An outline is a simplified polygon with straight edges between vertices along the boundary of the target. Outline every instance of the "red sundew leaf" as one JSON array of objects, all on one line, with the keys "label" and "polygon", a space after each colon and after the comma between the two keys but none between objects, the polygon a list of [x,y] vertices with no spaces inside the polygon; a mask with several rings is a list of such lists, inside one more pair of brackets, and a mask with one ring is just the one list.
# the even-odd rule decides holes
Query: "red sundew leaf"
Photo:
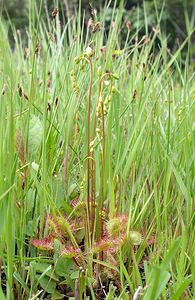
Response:
[{"label": "red sundew leaf", "polygon": [[147,232],[145,228],[144,229],[143,228],[141,232],[143,240],[146,236],[147,238],[147,242],[149,246],[150,246],[154,245],[155,241],[155,235],[156,235],[155,231],[150,234],[148,238],[147,233]]},{"label": "red sundew leaf", "polygon": [[53,19],[55,19],[58,13],[58,9],[57,8],[53,8],[53,9],[51,14]]},{"label": "red sundew leaf", "polygon": [[47,218],[47,222],[50,229],[55,236],[55,237],[59,238],[63,237],[61,236],[63,235],[57,220],[52,216],[50,214]]},{"label": "red sundew leaf", "polygon": [[77,248],[74,248],[70,246],[66,246],[63,251],[62,250],[61,256],[68,258],[72,258],[78,256],[80,253],[81,255],[81,249]]},{"label": "red sundew leaf", "polygon": [[92,248],[92,252],[95,253],[97,253],[103,251],[108,251],[114,249],[114,245],[113,241],[107,238],[104,238],[99,241],[100,242],[95,243],[94,247]]},{"label": "red sundew leaf", "polygon": [[80,200],[78,195],[77,197],[76,197],[71,201],[71,205],[73,208],[76,207]]},{"label": "red sundew leaf", "polygon": [[41,239],[36,239],[32,240],[31,244],[35,247],[39,249],[39,250],[50,251],[54,249],[54,238],[50,236],[46,236],[45,238]]},{"label": "red sundew leaf", "polygon": [[112,240],[114,245],[121,245],[125,242],[127,237],[126,238],[126,233],[123,233],[119,236],[121,237],[114,237]]},{"label": "red sundew leaf", "polygon": [[148,245],[151,245],[149,246],[154,245],[154,237],[152,236],[150,236],[148,240]]},{"label": "red sundew leaf", "polygon": [[127,227],[127,223],[128,219],[126,215],[123,214],[116,217],[112,218],[107,222],[107,226],[106,227],[108,232],[110,236],[115,237],[119,237],[126,232]]},{"label": "red sundew leaf", "polygon": [[68,226],[70,229],[70,224],[68,220],[64,217],[62,216],[58,216],[57,218],[56,216],[56,221],[59,227],[59,229],[63,234],[63,236],[67,236],[67,230]]},{"label": "red sundew leaf", "polygon": [[123,214],[120,216],[119,216],[121,223],[124,224],[125,223],[126,224],[128,220],[128,219],[127,215]]}]

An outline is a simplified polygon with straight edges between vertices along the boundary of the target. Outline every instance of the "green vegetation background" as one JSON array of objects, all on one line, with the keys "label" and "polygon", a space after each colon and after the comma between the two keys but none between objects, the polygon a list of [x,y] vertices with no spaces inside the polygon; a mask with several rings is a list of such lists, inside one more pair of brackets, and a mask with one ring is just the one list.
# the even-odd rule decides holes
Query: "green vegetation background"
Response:
[{"label": "green vegetation background", "polygon": [[[186,12],[192,15],[195,8],[195,0],[165,0],[161,27],[167,37],[168,35],[168,46],[172,50],[176,50],[177,46],[185,39],[187,32],[187,27]],[[139,21],[139,26],[143,27],[141,34],[146,34],[144,26],[144,9],[147,12],[149,24],[148,25],[152,28],[156,23],[156,10],[162,10],[163,0],[152,1],[154,0],[126,0],[124,6],[126,18],[131,21],[132,30],[136,30]],[[24,31],[28,24],[28,8],[29,0],[0,0],[0,15],[6,20],[11,19],[16,28]],[[65,16],[69,17],[76,11],[79,5],[79,0],[60,0],[59,5],[61,8],[60,14],[63,15],[62,19],[62,23],[66,22]],[[106,3],[102,0],[95,1],[91,0],[81,0],[82,11],[86,13],[86,21],[90,16],[91,5],[98,10]],[[43,7],[42,12],[42,17],[46,19],[46,11],[51,12],[54,5],[55,1],[51,0],[42,0]],[[112,8],[115,2],[111,0],[110,11],[110,15],[107,16],[108,22],[112,14]],[[192,52],[194,58],[195,56],[195,45]],[[35,1],[39,7],[41,1],[35,0]],[[195,44],[195,34],[192,38]],[[121,2],[118,0],[118,4]]]}]

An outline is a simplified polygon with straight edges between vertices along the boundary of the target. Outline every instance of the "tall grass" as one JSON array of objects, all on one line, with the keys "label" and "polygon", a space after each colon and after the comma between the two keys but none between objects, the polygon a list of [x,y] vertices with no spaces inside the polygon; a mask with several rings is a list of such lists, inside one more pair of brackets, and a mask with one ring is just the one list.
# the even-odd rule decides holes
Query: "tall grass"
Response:
[{"label": "tall grass", "polygon": [[[63,299],[68,292],[72,291],[75,299],[116,299],[182,299],[193,299],[195,286],[195,263],[194,259],[195,237],[194,223],[195,177],[195,74],[190,51],[193,26],[188,17],[188,37],[174,54],[166,49],[166,39],[161,32],[159,15],[157,28],[146,37],[140,39],[138,31],[134,36],[128,29],[124,48],[120,50],[121,40],[121,28],[125,26],[123,21],[123,5],[113,11],[112,20],[108,27],[106,21],[107,5],[97,16],[94,12],[94,23],[86,29],[80,11],[62,27],[57,16],[53,18],[49,16],[48,25],[40,19],[32,1],[27,41],[23,40],[18,32],[12,28],[16,46],[11,50],[8,38],[8,26],[0,21],[0,85],[2,89],[0,103],[0,229],[0,247],[1,277],[0,299],[47,299]],[[125,225],[127,241],[119,245],[115,254],[109,253],[105,245],[108,240],[106,228]],[[48,221],[59,229],[59,217],[65,236],[54,237],[54,250],[44,252],[33,247],[33,238],[39,245],[48,234]],[[64,244],[81,251],[79,259],[71,254],[77,264],[73,267],[69,259],[61,258],[60,251]],[[79,239],[74,229],[79,221],[84,229]],[[93,254],[94,247],[100,247],[99,253]],[[106,97],[112,95],[111,99],[106,107]],[[123,240],[119,230],[117,240]],[[75,210],[79,218],[74,221]],[[182,50],[187,48],[185,59]],[[98,105],[102,108],[97,112]]]}]

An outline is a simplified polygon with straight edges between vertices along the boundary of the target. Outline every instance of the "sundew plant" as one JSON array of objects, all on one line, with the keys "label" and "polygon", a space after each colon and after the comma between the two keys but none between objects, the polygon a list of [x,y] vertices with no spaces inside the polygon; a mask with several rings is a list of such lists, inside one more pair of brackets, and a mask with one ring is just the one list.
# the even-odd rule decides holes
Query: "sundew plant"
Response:
[{"label": "sundew plant", "polygon": [[[54,2],[54,8],[44,21],[41,17],[42,5],[35,1],[29,1],[29,25],[23,34],[12,26],[11,22],[0,21],[0,232],[0,300],[67,299],[134,299],[152,300],[163,299],[195,299],[195,214],[195,65],[191,53],[195,14],[185,14],[187,35],[184,41],[174,52],[167,48],[167,38],[161,29],[161,20],[163,13],[163,4],[161,13],[156,12],[156,26],[150,31],[147,26],[149,17],[145,11],[145,29],[148,34],[141,37],[138,16],[137,31],[131,31],[131,21],[124,18],[123,1],[113,9],[109,22],[107,17],[110,12],[109,3],[98,13],[91,5],[91,17],[88,21],[80,9],[73,17],[62,22],[58,5]],[[14,46],[9,42],[10,30],[14,38]]]}]

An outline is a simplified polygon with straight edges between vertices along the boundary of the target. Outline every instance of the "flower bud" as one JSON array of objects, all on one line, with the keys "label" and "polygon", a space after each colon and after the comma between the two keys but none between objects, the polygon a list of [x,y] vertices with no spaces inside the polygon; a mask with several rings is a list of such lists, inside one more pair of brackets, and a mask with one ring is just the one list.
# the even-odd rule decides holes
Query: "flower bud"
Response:
[{"label": "flower bud", "polygon": [[110,83],[110,81],[109,80],[105,80],[104,83],[107,87]]},{"label": "flower bud", "polygon": [[85,51],[84,55],[89,58],[93,56],[93,51],[91,47],[89,46],[88,46]]}]

